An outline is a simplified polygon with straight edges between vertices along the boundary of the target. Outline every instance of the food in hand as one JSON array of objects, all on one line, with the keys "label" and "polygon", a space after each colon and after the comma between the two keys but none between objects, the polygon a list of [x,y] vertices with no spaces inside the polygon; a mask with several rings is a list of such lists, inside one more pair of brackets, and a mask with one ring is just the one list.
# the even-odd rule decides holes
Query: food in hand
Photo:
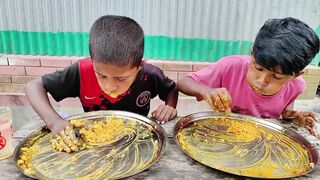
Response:
[{"label": "food in hand", "polygon": [[[76,129],[69,128],[69,130],[65,130],[66,135],[64,139],[60,136],[56,138],[52,138],[50,141],[53,149],[59,151],[64,151],[68,153],[75,152],[85,148],[100,146],[110,143],[118,139],[117,136],[122,133],[126,131],[125,125],[122,119],[111,116],[105,120],[97,121],[92,121],[84,119],[85,120],[76,120],[70,121],[70,127],[74,127]],[[75,132],[72,131],[76,131],[76,141],[70,135]]]},{"label": "food in hand", "polygon": [[[217,106],[218,105],[214,103],[217,102],[219,102],[219,100],[221,104],[221,102],[219,97],[216,97],[216,98],[215,102],[214,102],[213,102],[211,98],[207,98],[205,99],[206,101],[215,112],[219,112],[219,110]],[[227,114],[231,113],[231,111],[230,107],[231,101],[229,100],[225,97],[222,99],[223,105],[222,103],[221,106],[225,106],[227,107],[223,107],[224,112],[228,113]]]}]

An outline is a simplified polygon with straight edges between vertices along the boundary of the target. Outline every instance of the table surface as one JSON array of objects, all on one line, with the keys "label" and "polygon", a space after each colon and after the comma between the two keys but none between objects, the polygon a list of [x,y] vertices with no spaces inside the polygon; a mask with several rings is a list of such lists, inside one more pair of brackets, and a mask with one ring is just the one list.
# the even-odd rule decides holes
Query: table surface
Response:
[{"label": "table surface", "polygon": [[[148,169],[134,176],[127,178],[130,179],[239,179],[239,176],[229,174],[210,168],[199,163],[184,154],[176,144],[173,137],[173,128],[175,124],[179,119],[179,117],[163,125],[163,126],[166,131],[168,136],[167,147],[164,155],[154,164]],[[27,106],[12,106],[14,131],[14,147],[29,134],[36,129],[44,125],[42,121],[39,117],[38,118],[32,108]],[[30,179],[23,175],[14,165],[12,156],[8,158],[0,161],[0,180],[26,179]],[[320,140],[311,135],[303,128],[298,127],[289,122],[281,121],[281,125],[295,130],[306,138],[320,150]],[[320,168],[318,165],[315,170],[308,174],[299,177],[294,179],[320,179]],[[78,108],[58,108],[58,111],[62,111],[68,114],[74,114],[81,113],[82,110]],[[300,105],[303,110],[314,109],[318,110],[319,107],[312,106],[308,107],[309,102],[301,101]],[[249,178],[240,177],[247,180]],[[303,106],[304,102],[306,106]],[[319,117],[319,112],[317,112]],[[317,101],[318,104],[319,99]]]}]

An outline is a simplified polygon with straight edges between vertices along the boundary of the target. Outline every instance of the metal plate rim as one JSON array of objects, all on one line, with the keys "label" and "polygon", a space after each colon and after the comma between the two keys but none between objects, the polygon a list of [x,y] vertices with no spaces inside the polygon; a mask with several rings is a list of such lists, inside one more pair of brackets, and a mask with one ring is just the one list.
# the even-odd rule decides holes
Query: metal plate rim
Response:
[{"label": "metal plate rim", "polygon": [[[149,168],[156,162],[161,159],[167,148],[167,134],[163,127],[159,124],[158,124],[147,117],[131,112],[127,111],[113,110],[102,110],[98,111],[95,111],[77,114],[78,115],[73,115],[66,118],[66,120],[77,119],[83,119],[84,117],[88,117],[93,118],[98,116],[109,116],[114,115],[117,117],[122,116],[120,117],[127,118],[133,118],[139,121],[141,121],[153,127],[153,131],[157,134],[159,140],[160,138],[162,141],[162,146],[157,158],[151,163],[140,171],[127,177],[133,176],[140,173]],[[39,177],[34,176],[23,171],[17,163],[17,161],[19,157],[21,148],[25,146],[27,142],[28,144],[29,139],[37,135],[39,135],[44,131],[51,131],[46,127],[48,126],[43,126],[41,127],[36,129],[26,136],[15,148],[13,154],[13,162],[17,169],[23,174],[28,177],[35,179],[39,179]],[[160,135],[164,138],[161,139]],[[126,177],[121,177],[124,178]]]},{"label": "metal plate rim", "polygon": [[[224,171],[211,167],[191,157],[188,152],[187,152],[181,147],[179,142],[177,138],[177,133],[184,127],[190,123],[193,122],[210,117],[225,117],[240,118],[244,119],[249,120],[249,119],[259,123],[260,124],[264,124],[270,127],[267,128],[277,129],[275,130],[281,131],[288,134],[292,134],[292,133],[298,136],[302,139],[304,140],[304,142],[309,144],[308,149],[316,154],[316,163],[314,163],[314,167],[309,170],[305,173],[294,176],[285,177],[277,178],[273,178],[263,177],[265,180],[266,179],[282,179],[298,177],[309,173],[316,169],[318,165],[319,159],[319,152],[317,148],[308,140],[307,139],[291,129],[284,127],[279,124],[274,123],[276,122],[272,122],[270,121],[275,119],[262,119],[251,116],[233,113],[229,114],[227,117],[224,112],[216,113],[218,112],[208,111],[204,111],[202,112],[198,112],[187,115],[183,117],[175,124],[174,129],[174,140],[177,145],[181,151],[182,151],[190,158],[206,166],[207,167],[223,172],[239,176],[243,176],[241,175]],[[261,177],[251,176],[244,176],[242,177],[257,178],[263,178]]]}]

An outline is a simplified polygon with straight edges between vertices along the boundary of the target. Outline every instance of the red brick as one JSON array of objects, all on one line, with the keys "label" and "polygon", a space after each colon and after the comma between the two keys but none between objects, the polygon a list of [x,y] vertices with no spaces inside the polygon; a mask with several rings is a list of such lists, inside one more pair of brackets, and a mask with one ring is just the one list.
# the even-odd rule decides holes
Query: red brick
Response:
[{"label": "red brick", "polygon": [[80,60],[72,60],[71,63],[73,64],[79,61]]},{"label": "red brick", "polygon": [[66,69],[62,67],[61,68],[57,68],[57,71],[60,71]]},{"label": "red brick", "polygon": [[70,61],[77,60],[86,58],[88,57],[78,56],[41,56],[42,57],[39,59],[43,60],[72,60]]},{"label": "red brick", "polygon": [[9,65],[22,66],[40,66],[40,62],[39,59],[30,59],[14,58],[9,58],[8,57]]},{"label": "red brick", "polygon": [[12,92],[19,93],[24,93],[24,86],[25,86],[24,84],[8,83],[0,83],[0,92],[3,93],[8,93]]},{"label": "red brick", "polygon": [[37,78],[41,76],[12,76],[11,78],[13,83],[18,83],[25,84],[32,80]]},{"label": "red brick", "polygon": [[181,62],[173,61],[175,62],[167,61],[162,62],[164,63],[164,70],[173,71],[192,71],[192,63],[190,62]]},{"label": "red brick", "polygon": [[197,71],[201,69],[210,65],[212,63],[204,62],[195,62],[193,65],[193,71]]},{"label": "red brick", "polygon": [[70,60],[70,57],[64,56],[41,56],[40,60]]},{"label": "red brick", "polygon": [[72,64],[78,62],[79,60],[88,58],[90,57],[82,57],[84,56],[80,57],[75,56],[73,57],[72,57],[71,61],[72,59]]},{"label": "red brick", "polygon": [[6,55],[4,56],[8,58],[8,59],[12,58],[25,59],[41,59],[39,58],[44,56],[36,55]]},{"label": "red brick", "polygon": [[50,72],[54,72],[58,69],[55,68],[47,67],[26,67],[26,72],[29,77],[29,75],[32,76],[41,76],[45,74],[52,73]]},{"label": "red brick", "polygon": [[[315,75],[320,76],[320,67],[312,65],[308,65],[305,69],[306,73],[305,71],[305,74],[310,75]],[[319,78],[320,80],[320,77]]]},{"label": "red brick", "polygon": [[179,72],[173,71],[164,71],[164,74],[170,78],[171,79],[175,81],[177,81],[178,73]]},{"label": "red brick", "polygon": [[81,56],[72,56],[71,55],[70,60],[75,61],[77,61],[81,59],[85,59],[89,57]]},{"label": "red brick", "polygon": [[316,95],[316,91],[314,90],[312,91],[304,91],[300,96],[299,94],[298,99],[314,99]]},{"label": "red brick", "polygon": [[[25,94],[23,89],[24,85],[18,84],[9,85],[12,87],[8,88],[7,89],[7,90],[3,92],[1,91],[3,86],[4,85],[0,83],[0,104],[3,105],[7,105],[11,106],[13,105],[26,106],[30,106],[30,104]],[[52,106],[57,107],[72,107],[74,112],[74,108],[78,108],[79,110],[80,111],[76,113],[80,113],[83,112],[81,103],[79,99],[80,98],[67,98],[59,102],[56,102],[49,94],[49,99]],[[9,90],[13,88],[13,87],[16,87],[13,89],[17,89],[15,91]]]},{"label": "red brick", "polygon": [[24,67],[10,66],[0,66],[0,74],[7,75],[26,75],[25,69]]},{"label": "red brick", "polygon": [[308,83],[307,82],[305,91],[308,91],[312,90],[316,91],[318,87],[318,83]]},{"label": "red brick", "polygon": [[4,66],[8,65],[8,61],[6,57],[0,57],[0,65],[4,65]]},{"label": "red brick", "polygon": [[61,60],[47,59],[43,59],[39,60],[41,61],[41,66],[46,67],[66,67],[70,65],[71,65],[72,60],[71,62],[71,60],[67,60],[59,59]]},{"label": "red brick", "polygon": [[306,82],[307,83],[318,83],[320,78],[320,76],[310,75],[302,75],[302,76]]},{"label": "red brick", "polygon": [[11,83],[11,76],[9,75],[0,75],[0,82],[3,83]]},{"label": "red brick", "polygon": [[146,60],[146,63],[148,63],[158,67],[163,70],[164,69],[164,65],[163,61],[159,60]]},{"label": "red brick", "polygon": [[182,78],[186,77],[189,72],[178,72],[178,80]]}]

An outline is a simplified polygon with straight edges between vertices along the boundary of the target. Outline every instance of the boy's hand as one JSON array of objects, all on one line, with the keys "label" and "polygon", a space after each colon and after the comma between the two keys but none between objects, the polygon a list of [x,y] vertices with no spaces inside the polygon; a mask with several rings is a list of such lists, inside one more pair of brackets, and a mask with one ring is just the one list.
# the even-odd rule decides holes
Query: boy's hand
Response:
[{"label": "boy's hand", "polygon": [[225,112],[230,113],[231,111],[230,105],[232,100],[231,96],[227,90],[228,89],[222,88],[213,88],[215,89],[209,88],[205,88],[207,89],[203,89],[201,93],[202,97],[206,100],[214,111],[219,112]]},{"label": "boy's hand", "polygon": [[160,124],[164,124],[169,121],[173,119],[177,116],[177,110],[174,108],[170,106],[162,104],[156,110],[151,113],[152,117],[152,118],[156,119],[156,122]]},{"label": "boy's hand", "polygon": [[303,112],[291,110],[286,110],[282,113],[282,117],[285,119],[289,119],[291,120],[298,125],[305,128],[309,130],[309,131],[313,136],[317,136],[317,126],[316,122],[317,122],[316,114],[313,112]]},{"label": "boy's hand", "polygon": [[62,119],[58,119],[54,121],[56,122],[51,126],[48,126],[51,131],[53,137],[55,138],[59,135],[61,135],[63,129],[67,126],[68,122],[68,121],[65,120],[61,118]]},{"label": "boy's hand", "polygon": [[63,151],[68,152],[77,151],[80,149],[78,148],[79,142],[77,138],[76,138],[74,130],[72,125],[69,124],[68,121],[61,119],[50,128],[53,137],[50,141],[53,148],[59,151]]}]

